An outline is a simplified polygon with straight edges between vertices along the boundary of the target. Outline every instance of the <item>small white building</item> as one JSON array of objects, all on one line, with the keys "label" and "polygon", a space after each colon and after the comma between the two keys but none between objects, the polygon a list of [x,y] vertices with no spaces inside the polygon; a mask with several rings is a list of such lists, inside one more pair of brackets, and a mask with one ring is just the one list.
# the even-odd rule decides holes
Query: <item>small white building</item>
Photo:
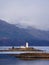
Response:
[{"label": "small white building", "polygon": [[25,48],[25,46],[20,46],[20,48]]},{"label": "small white building", "polygon": [[28,42],[26,42],[26,46],[20,46],[20,48],[28,48]]}]

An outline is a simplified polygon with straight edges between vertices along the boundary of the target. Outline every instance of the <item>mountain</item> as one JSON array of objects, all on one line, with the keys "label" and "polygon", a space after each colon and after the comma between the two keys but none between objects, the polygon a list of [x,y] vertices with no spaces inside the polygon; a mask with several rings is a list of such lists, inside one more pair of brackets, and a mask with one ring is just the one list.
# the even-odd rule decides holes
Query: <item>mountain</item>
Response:
[{"label": "mountain", "polygon": [[0,46],[7,46],[11,45],[9,46],[21,45],[25,45],[26,40],[28,43],[29,41],[29,45],[33,45],[40,46],[40,45],[44,46],[48,46],[49,44],[49,31],[44,31],[36,29],[31,27],[25,28],[21,28],[13,24],[10,24],[3,20],[0,20]]},{"label": "mountain", "polygon": [[49,41],[49,31],[46,31],[37,29],[30,27],[28,27],[27,30],[28,33],[37,38],[41,40],[45,40]]}]

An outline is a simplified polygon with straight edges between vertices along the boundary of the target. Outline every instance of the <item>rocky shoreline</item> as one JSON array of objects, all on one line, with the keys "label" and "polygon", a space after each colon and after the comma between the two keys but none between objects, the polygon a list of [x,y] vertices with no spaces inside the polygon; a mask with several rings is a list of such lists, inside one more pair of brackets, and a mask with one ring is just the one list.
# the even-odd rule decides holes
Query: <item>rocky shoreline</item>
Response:
[{"label": "rocky shoreline", "polygon": [[[7,55],[15,56],[17,58],[24,59],[22,60],[27,60],[40,59],[49,59],[49,53],[47,53],[42,50],[37,49],[33,48],[10,48],[7,50],[0,50],[0,52],[21,52],[18,54],[9,54]],[[25,53],[22,53],[23,52]]]},{"label": "rocky shoreline", "polygon": [[29,60],[40,59],[49,59],[49,53],[23,53],[21,54],[12,54],[12,56],[16,56],[14,57],[19,58],[25,60]]}]

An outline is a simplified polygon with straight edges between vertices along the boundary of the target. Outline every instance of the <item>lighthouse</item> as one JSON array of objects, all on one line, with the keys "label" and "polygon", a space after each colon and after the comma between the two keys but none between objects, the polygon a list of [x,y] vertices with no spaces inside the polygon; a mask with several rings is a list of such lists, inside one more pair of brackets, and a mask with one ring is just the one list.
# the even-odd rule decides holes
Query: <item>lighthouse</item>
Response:
[{"label": "lighthouse", "polygon": [[26,48],[28,48],[28,42],[26,42]]},{"label": "lighthouse", "polygon": [[20,48],[28,48],[28,42],[26,42],[26,46],[20,46]]}]

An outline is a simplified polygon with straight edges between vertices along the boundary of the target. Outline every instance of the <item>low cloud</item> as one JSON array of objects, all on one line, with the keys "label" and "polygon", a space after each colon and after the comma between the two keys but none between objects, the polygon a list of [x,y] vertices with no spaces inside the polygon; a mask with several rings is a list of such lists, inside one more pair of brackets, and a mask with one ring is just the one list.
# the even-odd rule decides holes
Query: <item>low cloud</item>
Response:
[{"label": "low cloud", "polygon": [[[8,0],[9,1],[5,0],[5,2],[3,2],[3,0],[2,1],[0,0],[0,19],[6,20],[8,22],[13,24],[14,23],[14,24],[21,24],[21,25],[26,25],[27,26],[29,25],[29,26],[32,26],[33,27],[33,26],[37,28],[46,30],[49,29],[49,0],[22,0],[20,1],[20,0]],[[5,3],[6,2],[6,3]],[[1,3],[2,3],[2,4]]]}]

